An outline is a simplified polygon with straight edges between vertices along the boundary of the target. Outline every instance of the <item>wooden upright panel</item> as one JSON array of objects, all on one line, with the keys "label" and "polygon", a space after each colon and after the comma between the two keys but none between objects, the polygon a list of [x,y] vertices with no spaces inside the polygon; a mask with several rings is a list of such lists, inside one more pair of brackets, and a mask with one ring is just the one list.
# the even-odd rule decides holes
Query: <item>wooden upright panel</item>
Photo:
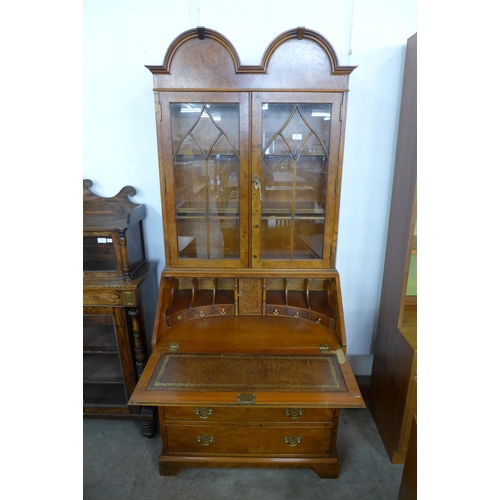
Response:
[{"label": "wooden upright panel", "polygon": [[417,308],[415,300],[411,306],[407,301],[406,293],[408,274],[414,236],[414,226],[416,217],[417,145],[417,34],[408,39],[407,46],[400,119],[385,261],[379,317],[376,336],[370,392],[370,407],[374,419],[391,460],[396,463],[404,462],[407,446],[410,426],[416,404],[416,394],[413,390],[413,380],[416,375],[416,348]]}]

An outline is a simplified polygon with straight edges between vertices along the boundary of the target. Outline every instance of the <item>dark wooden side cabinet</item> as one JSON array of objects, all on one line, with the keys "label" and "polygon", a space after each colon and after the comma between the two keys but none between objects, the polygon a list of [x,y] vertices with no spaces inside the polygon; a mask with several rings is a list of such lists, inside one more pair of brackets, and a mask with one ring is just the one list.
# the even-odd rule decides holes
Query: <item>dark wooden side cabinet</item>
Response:
[{"label": "dark wooden side cabinet", "polygon": [[374,357],[370,389],[370,409],[392,463],[404,463],[408,447],[411,428],[417,405],[416,379],[417,375],[417,302],[416,289],[412,290],[408,286],[410,269],[416,264],[417,250],[415,229],[417,214],[417,34],[409,38],[407,44],[401,107],[388,233],[379,316],[374,351]]},{"label": "dark wooden side cabinet", "polygon": [[341,176],[349,75],[355,67],[341,66],[330,43],[319,33],[302,27],[284,32],[270,43],[259,66],[242,66],[231,42],[215,30],[199,27],[180,34],[169,46],[162,65],[147,67],[153,73],[166,265],[161,276],[150,359],[129,403],[158,407],[162,446],[159,462],[160,474],[175,475],[185,467],[307,467],[322,477],[335,478],[340,473],[336,442],[340,409],[365,407],[346,355],[347,346],[339,272],[335,268]]},{"label": "dark wooden side cabinet", "polygon": [[85,418],[119,418],[140,420],[142,435],[152,437],[157,431],[157,418],[154,408],[148,407],[129,406],[128,401],[146,364],[153,325],[155,307],[157,298],[156,263],[146,261],[142,230],[142,221],[145,216],[145,207],[131,202],[127,197],[135,194],[135,190],[127,185],[114,198],[101,198],[89,190],[93,183],[89,180],[84,180],[83,205],[83,372],[83,414]]}]

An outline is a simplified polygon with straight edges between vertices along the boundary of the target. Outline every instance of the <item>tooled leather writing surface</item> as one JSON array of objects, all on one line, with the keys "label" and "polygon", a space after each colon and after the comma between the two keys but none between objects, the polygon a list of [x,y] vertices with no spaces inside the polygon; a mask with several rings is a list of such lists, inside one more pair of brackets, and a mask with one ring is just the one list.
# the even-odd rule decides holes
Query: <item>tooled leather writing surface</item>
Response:
[{"label": "tooled leather writing surface", "polygon": [[155,371],[148,385],[147,390],[184,391],[188,390],[197,391],[286,392],[348,392],[335,354],[314,355],[280,355],[175,353],[163,352],[160,358]]}]

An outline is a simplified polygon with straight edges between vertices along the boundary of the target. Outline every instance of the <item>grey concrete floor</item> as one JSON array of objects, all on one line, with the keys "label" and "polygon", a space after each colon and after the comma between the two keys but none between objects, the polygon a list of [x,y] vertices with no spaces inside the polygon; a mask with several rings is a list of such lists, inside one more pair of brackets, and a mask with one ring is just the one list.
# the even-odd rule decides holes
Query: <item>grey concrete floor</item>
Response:
[{"label": "grey concrete floor", "polygon": [[131,421],[103,420],[83,420],[83,496],[84,500],[240,500],[254,499],[265,500],[310,500],[334,499],[351,500],[397,500],[403,466],[391,464],[373,420],[369,409],[346,409],[341,411],[337,443],[337,449],[340,462],[340,473],[338,479],[321,479],[312,471],[305,469],[220,469],[197,468],[185,469],[176,476],[160,476],[158,470],[158,459],[161,449],[161,440],[159,433],[150,440],[142,436],[139,423]]}]

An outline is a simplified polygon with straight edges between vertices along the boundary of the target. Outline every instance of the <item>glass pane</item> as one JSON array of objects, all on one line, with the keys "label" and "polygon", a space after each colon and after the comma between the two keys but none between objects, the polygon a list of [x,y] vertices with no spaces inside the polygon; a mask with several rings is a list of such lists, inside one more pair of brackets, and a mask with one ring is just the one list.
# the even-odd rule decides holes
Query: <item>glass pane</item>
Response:
[{"label": "glass pane", "polygon": [[322,259],[323,253],[324,219],[298,219],[294,221],[294,241],[292,258],[297,260],[312,259]]},{"label": "glass pane", "polygon": [[228,258],[239,258],[239,186],[240,182],[239,175],[240,166],[239,153],[239,105],[235,103],[228,104],[212,103],[180,103],[171,105],[172,137],[176,212],[178,232],[179,258],[217,259]]},{"label": "glass pane", "polygon": [[83,236],[83,271],[116,271],[116,258],[112,238],[108,237],[89,237]]},{"label": "glass pane", "polygon": [[291,249],[292,221],[290,218],[271,217],[267,218],[263,218],[261,226],[261,259],[275,259],[286,260],[291,259]]},{"label": "glass pane", "polygon": [[263,125],[262,176],[262,224],[261,259],[322,259],[323,238],[326,203],[326,193],[328,178],[331,104],[280,104],[264,103],[262,109]]},{"label": "glass pane", "polygon": [[239,258],[239,217],[210,217],[196,219],[191,217],[186,218],[179,218],[177,226],[178,232],[178,244],[179,258],[210,259]]}]

